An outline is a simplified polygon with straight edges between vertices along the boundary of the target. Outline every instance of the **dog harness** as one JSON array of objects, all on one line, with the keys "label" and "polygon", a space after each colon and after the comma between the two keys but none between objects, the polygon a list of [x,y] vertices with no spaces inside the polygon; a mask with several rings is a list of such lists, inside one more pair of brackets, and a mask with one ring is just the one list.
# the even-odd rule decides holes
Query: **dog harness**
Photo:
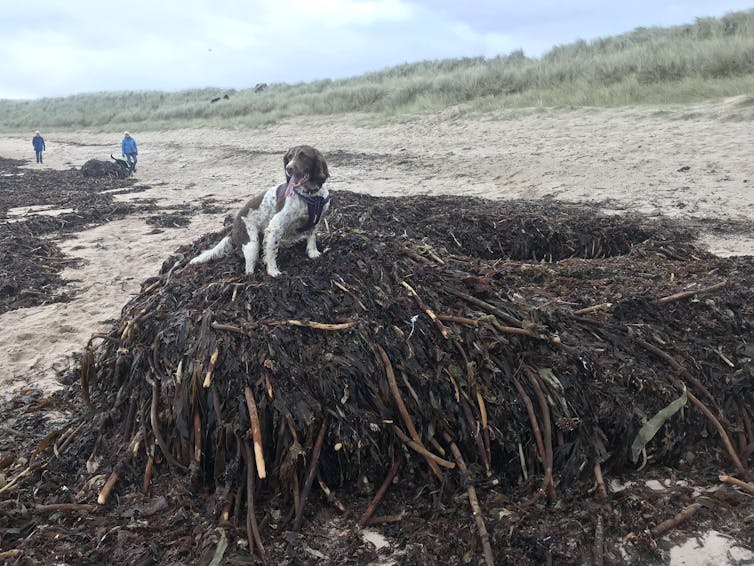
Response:
[{"label": "dog harness", "polygon": [[306,224],[296,230],[299,232],[303,232],[312,228],[317,225],[321,218],[326,204],[330,201],[330,195],[326,198],[319,196],[310,196],[305,194],[296,188],[294,190],[295,194],[303,200],[307,204],[308,210],[308,219]]},{"label": "dog harness", "polygon": [[[330,201],[331,197],[312,196],[308,195],[296,188],[293,192],[307,204],[308,212],[308,218],[306,223],[296,231],[303,232],[315,227],[321,219],[326,204]],[[287,183],[283,183],[277,189],[278,198],[280,198],[287,187]]]}]

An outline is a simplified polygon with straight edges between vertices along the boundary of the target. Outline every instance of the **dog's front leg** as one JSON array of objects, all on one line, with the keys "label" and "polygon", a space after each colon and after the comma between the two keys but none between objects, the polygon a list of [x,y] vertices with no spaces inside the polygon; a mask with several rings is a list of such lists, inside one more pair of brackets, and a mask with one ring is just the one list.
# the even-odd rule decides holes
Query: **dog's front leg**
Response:
[{"label": "dog's front leg", "polygon": [[264,243],[265,247],[264,254],[264,258],[267,268],[267,273],[272,277],[276,277],[282,274],[277,265],[277,255],[284,229],[284,224],[282,211],[272,217],[266,230],[264,236]]},{"label": "dog's front leg", "polygon": [[316,243],[316,231],[313,229],[311,233],[307,238],[307,242],[306,247],[307,254],[310,259],[315,259],[321,256],[321,252],[318,251]]},{"label": "dog's front leg", "polygon": [[242,245],[242,250],[245,260],[245,273],[249,275],[253,274],[256,262],[259,256],[260,241],[258,232],[255,230],[248,230],[249,240],[247,243]]}]

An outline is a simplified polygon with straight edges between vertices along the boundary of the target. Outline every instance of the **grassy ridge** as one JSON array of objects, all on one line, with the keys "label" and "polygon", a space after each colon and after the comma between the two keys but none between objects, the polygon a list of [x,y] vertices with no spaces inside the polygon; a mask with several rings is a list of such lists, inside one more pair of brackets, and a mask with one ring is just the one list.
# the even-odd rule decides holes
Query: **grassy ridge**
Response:
[{"label": "grassy ridge", "polygon": [[[434,111],[456,105],[468,112],[517,107],[611,106],[648,103],[682,103],[744,94],[754,104],[754,9],[715,18],[701,18],[692,24],[663,28],[639,28],[625,34],[588,42],[582,40],[553,48],[540,59],[528,58],[520,51],[492,58],[470,58],[427,61],[402,65],[348,79],[295,84],[273,84],[259,94],[251,88],[237,91],[225,91],[211,88],[168,93],[153,91],[95,93],[30,101],[0,100],[0,127],[1,131],[87,129],[96,131],[129,128],[145,130],[196,126],[257,126],[300,115],[364,112],[387,116]],[[227,93],[231,97],[210,105],[209,100]]]}]

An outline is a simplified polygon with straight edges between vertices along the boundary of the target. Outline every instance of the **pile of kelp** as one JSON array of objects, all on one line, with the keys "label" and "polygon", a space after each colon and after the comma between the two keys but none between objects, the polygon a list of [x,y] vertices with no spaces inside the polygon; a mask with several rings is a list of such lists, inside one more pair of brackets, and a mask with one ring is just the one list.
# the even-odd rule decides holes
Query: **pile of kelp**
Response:
[{"label": "pile of kelp", "polygon": [[124,179],[131,176],[131,172],[124,160],[119,160],[119,162],[94,159],[90,159],[83,164],[81,168],[81,173],[84,177],[105,178]]},{"label": "pile of kelp", "polygon": [[[750,448],[754,440],[754,300],[754,266],[750,258],[716,258],[692,246],[692,234],[676,226],[634,218],[595,215],[593,209],[549,203],[498,202],[462,197],[377,198],[339,191],[318,243],[323,257],[309,261],[302,245],[280,252],[281,277],[245,276],[240,256],[193,267],[187,260],[222,237],[213,233],[177,251],[124,309],[110,333],[93,336],[81,364],[82,393],[99,428],[89,462],[104,462],[110,479],[95,496],[105,504],[112,488],[125,493],[148,489],[158,468],[208,504],[203,509],[216,524],[236,523],[252,554],[264,559],[266,546],[283,532],[298,531],[319,504],[343,506],[333,495],[371,486],[369,506],[349,511],[359,526],[403,520],[402,515],[376,513],[398,474],[416,489],[417,499],[446,496],[442,505],[468,508],[468,523],[475,533],[474,552],[491,564],[495,556],[510,556],[512,529],[500,527],[506,515],[480,508],[486,491],[547,502],[586,497],[610,504],[606,479],[640,468],[693,466],[706,476],[724,471],[747,482]],[[575,557],[564,539],[548,556]],[[679,522],[695,514],[686,508]]]}]

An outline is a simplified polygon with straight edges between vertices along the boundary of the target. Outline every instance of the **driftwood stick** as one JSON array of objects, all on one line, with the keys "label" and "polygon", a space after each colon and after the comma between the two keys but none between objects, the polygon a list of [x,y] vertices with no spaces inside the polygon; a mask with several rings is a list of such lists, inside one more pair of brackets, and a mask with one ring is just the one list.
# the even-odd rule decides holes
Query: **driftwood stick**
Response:
[{"label": "driftwood stick", "polygon": [[323,323],[314,321],[296,320],[291,319],[277,323],[293,326],[313,328],[315,329],[333,331],[342,330],[351,328],[357,324],[358,320],[355,320],[343,323]]},{"label": "driftwood stick", "polygon": [[260,479],[266,478],[266,469],[264,457],[261,430],[257,408],[250,386],[246,385],[244,391],[247,407],[249,412],[256,465],[257,473]]},{"label": "driftwood stick", "polygon": [[479,325],[479,321],[477,320],[465,317],[451,315],[437,314],[438,319],[444,322],[449,322],[461,324],[472,327],[476,327]]},{"label": "driftwood stick", "polygon": [[97,503],[100,505],[104,505],[107,501],[112,490],[119,479],[123,476],[124,468],[124,462],[119,462],[113,470],[98,496]]},{"label": "driftwood stick", "polygon": [[327,485],[322,477],[321,473],[318,469],[317,474],[317,478],[319,485],[329,502],[337,508],[340,512],[345,513],[347,510],[345,506],[335,495],[332,491]]},{"label": "driftwood stick", "polygon": [[379,503],[396,476],[402,464],[402,460],[400,456],[395,458],[389,471],[383,482],[367,508],[360,518],[358,522],[361,527],[363,527],[367,524],[374,513]]},{"label": "driftwood stick", "polygon": [[481,540],[485,562],[489,566],[494,565],[494,559],[489,538],[484,519],[470,474],[460,451],[448,433],[444,433],[444,438],[449,445],[452,453],[465,482],[472,512]]},{"label": "driftwood stick", "polygon": [[536,339],[550,342],[556,344],[561,344],[561,339],[557,336],[550,337],[542,334],[538,334],[528,329],[521,328],[517,327],[505,326],[493,321],[493,324],[498,331],[509,334],[520,335],[530,337]]},{"label": "driftwood stick", "polygon": [[652,529],[651,533],[655,538],[663,535],[694,516],[698,510],[703,506],[699,503],[694,503],[684,509],[672,518],[662,522]]},{"label": "driftwood stick", "polygon": [[266,556],[259,529],[256,517],[254,493],[255,485],[255,462],[251,455],[247,442],[242,438],[237,440],[242,443],[243,449],[243,453],[246,464],[247,471],[246,478],[247,504],[247,538],[249,529],[253,538],[249,538],[248,542],[249,544],[250,553],[253,552],[255,542],[263,562],[266,563]]},{"label": "driftwood stick", "polygon": [[535,371],[524,365],[524,370],[531,383],[539,402],[541,412],[543,416],[544,442],[545,458],[545,472],[543,482],[543,486],[550,500],[554,500],[556,496],[553,473],[552,427],[549,407],[543,391],[541,383]]},{"label": "driftwood stick", "polygon": [[653,301],[656,303],[667,303],[695,296],[695,295],[715,291],[727,285],[728,281],[723,281],[709,287],[700,289],[681,292],[660,298]]},{"label": "driftwood stick", "polygon": [[754,495],[754,486],[752,484],[727,475],[720,475],[719,480],[724,483],[734,485]]},{"label": "driftwood stick", "polygon": [[594,470],[595,480],[599,497],[603,502],[607,502],[609,499],[601,468],[601,465],[599,461],[597,461],[594,466]]},{"label": "driftwood stick", "polygon": [[331,281],[334,285],[353,298],[360,307],[364,311],[368,310],[361,300],[357,297],[355,293],[349,289],[344,285],[333,279]]},{"label": "driftwood stick", "polygon": [[209,365],[205,377],[203,384],[203,388],[209,388],[211,384],[211,380],[215,365],[219,355],[219,347],[216,346],[210,358]]},{"label": "driftwood stick", "polygon": [[428,462],[434,462],[446,468],[451,469],[455,468],[456,464],[440,457],[431,452],[425,447],[409,438],[395,423],[393,426],[393,431],[399,439],[412,449],[426,458]]},{"label": "driftwood stick", "polygon": [[428,307],[411,285],[410,285],[405,281],[401,281],[400,284],[405,287],[415,300],[417,304],[430,318],[437,327],[441,334],[446,340],[449,336],[449,330],[439,319],[437,315]]},{"label": "driftwood stick", "polygon": [[573,315],[579,315],[588,314],[596,311],[603,310],[607,310],[613,307],[613,303],[607,302],[594,305],[573,311]]},{"label": "driftwood stick", "polygon": [[321,426],[312,452],[311,459],[307,473],[304,486],[301,493],[300,500],[300,505],[297,511],[292,530],[294,532],[298,532],[300,528],[303,518],[303,511],[315,476],[320,455],[327,427],[327,417],[325,416]]},{"label": "driftwood stick", "polygon": [[[418,445],[424,448],[419,435],[413,424],[399,390],[392,365],[388,356],[384,349],[378,343],[377,349],[383,365],[385,369],[386,375],[390,389],[399,412],[411,438]],[[427,463],[434,474],[442,481],[443,475],[436,462],[431,458],[427,458]]]},{"label": "driftwood stick", "polygon": [[231,325],[219,323],[215,321],[213,321],[210,326],[216,330],[220,330],[232,332],[242,334],[246,334],[245,330],[239,327]]}]

